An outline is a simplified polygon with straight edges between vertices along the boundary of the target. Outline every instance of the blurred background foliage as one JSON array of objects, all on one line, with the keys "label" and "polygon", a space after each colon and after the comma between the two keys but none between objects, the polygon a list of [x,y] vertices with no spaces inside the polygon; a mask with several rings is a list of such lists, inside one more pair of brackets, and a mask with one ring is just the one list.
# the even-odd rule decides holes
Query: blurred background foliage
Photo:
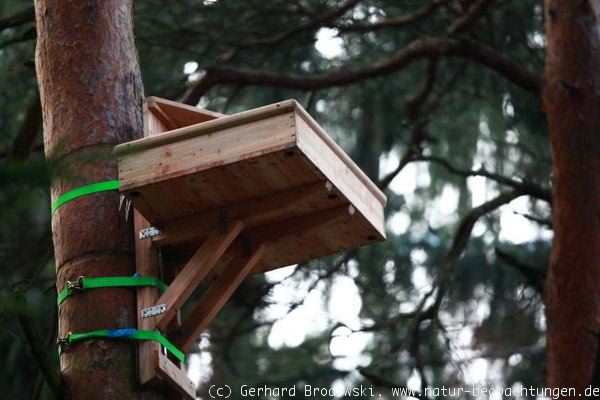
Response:
[{"label": "blurred background foliage", "polygon": [[[387,242],[247,280],[199,343],[197,355],[191,357],[190,374],[201,381],[199,395],[205,398],[206,383],[223,382],[232,385],[309,385],[337,389],[372,384],[386,398],[391,397],[390,386],[409,387],[421,392],[427,387],[464,385],[487,380],[501,386],[544,385],[544,322],[540,291],[543,284],[552,235],[549,200],[551,167],[546,124],[539,97],[465,57],[424,57],[388,74],[366,77],[351,85],[313,90],[291,89],[274,85],[255,86],[233,79],[212,85],[199,100],[202,107],[229,114],[289,98],[296,98],[387,194]],[[268,72],[283,76],[318,76],[361,69],[384,61],[412,41],[425,36],[468,38],[493,49],[539,77],[544,54],[542,10],[539,1],[407,0],[332,1],[328,0],[220,0],[135,0],[136,38],[146,94],[180,100],[215,66]],[[30,315],[51,347],[56,339],[56,310],[48,185],[51,174],[44,158],[40,111],[34,64],[35,31],[31,1],[4,0],[0,6],[0,295],[3,399],[50,399],[29,349],[17,316]],[[452,33],[450,27],[476,7],[481,7],[462,29]],[[24,289],[28,304],[15,301],[15,288]],[[496,203],[488,203],[502,193],[510,194]]]}]

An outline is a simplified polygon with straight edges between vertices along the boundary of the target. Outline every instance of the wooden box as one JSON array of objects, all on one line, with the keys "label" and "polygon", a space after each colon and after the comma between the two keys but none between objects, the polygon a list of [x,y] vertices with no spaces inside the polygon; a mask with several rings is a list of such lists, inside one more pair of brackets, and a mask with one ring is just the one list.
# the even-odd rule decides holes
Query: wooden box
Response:
[{"label": "wooden box", "polygon": [[146,107],[152,107],[163,132],[117,146],[115,152],[118,157],[120,190],[152,225],[160,229],[161,233],[151,239],[158,245],[189,243],[198,243],[213,229],[226,229],[228,221],[240,220],[244,221],[244,234],[236,241],[238,249],[263,243],[267,245],[265,253],[253,273],[301,262],[384,240],[384,208],[387,198],[295,100],[289,100],[228,116],[221,115],[149,97]]}]

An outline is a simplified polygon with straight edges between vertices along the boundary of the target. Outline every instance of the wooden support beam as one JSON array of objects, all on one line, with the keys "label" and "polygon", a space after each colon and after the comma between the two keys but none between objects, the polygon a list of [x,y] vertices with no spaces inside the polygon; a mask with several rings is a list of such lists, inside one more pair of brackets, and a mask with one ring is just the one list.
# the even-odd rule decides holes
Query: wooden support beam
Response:
[{"label": "wooden support beam", "polygon": [[192,400],[196,399],[196,386],[187,376],[184,370],[180,368],[175,364],[165,355],[161,353],[162,352],[158,350],[153,352],[153,360],[152,365],[157,371],[159,377],[165,381],[187,400]]},{"label": "wooden support beam", "polygon": [[211,322],[243,280],[252,270],[260,260],[265,250],[265,245],[260,245],[253,253],[250,257],[245,259],[241,256],[234,257],[223,271],[211,285],[196,306],[184,320],[180,328],[183,336],[180,342],[180,348],[185,352],[189,351],[201,333]]},{"label": "wooden support beam", "polygon": [[264,243],[268,245],[279,240],[284,240],[292,236],[296,237],[309,236],[328,229],[333,225],[337,223],[343,223],[349,219],[351,219],[355,212],[354,206],[345,205],[315,212],[273,223],[259,226],[252,229],[244,230],[241,236],[222,258],[206,278],[213,279],[226,268],[229,262],[237,253],[241,254],[250,246]]},{"label": "wooden support beam", "polygon": [[170,244],[200,239],[219,227],[221,217],[225,215],[232,220],[242,220],[248,228],[281,217],[318,197],[325,199],[334,191],[333,185],[327,181],[322,181],[277,193],[272,195],[259,197],[237,204],[213,210],[194,216],[167,222],[160,227],[163,233],[152,238],[153,243],[160,246]]},{"label": "wooden support beam", "polygon": [[355,210],[352,205],[346,205],[324,210],[270,224],[257,227],[246,232],[247,236],[251,239],[253,243],[267,243],[293,235],[309,235],[319,230],[353,216]]},{"label": "wooden support beam", "polygon": [[192,257],[179,273],[167,290],[153,305],[159,305],[166,304],[167,308],[166,313],[156,316],[154,319],[156,325],[159,329],[164,330],[184,303],[198,286],[207,273],[211,270],[234,240],[243,229],[244,225],[242,221],[237,221],[229,225],[226,233],[222,234],[215,232],[209,235],[197,252]]},{"label": "wooden support beam", "polygon": [[[136,271],[142,276],[158,276],[158,250],[149,241],[139,239],[137,233],[135,239],[135,253]],[[157,377],[156,365],[152,362],[154,352],[160,350],[160,346],[157,342],[151,341],[140,341],[138,347],[138,374],[142,385],[150,381]],[[143,319],[139,311],[142,307],[154,304],[159,297],[159,290],[154,287],[137,287],[137,302],[138,306],[137,319],[137,325],[140,330],[154,329],[154,323],[149,319]],[[134,210],[134,224],[136,234],[141,228],[142,229],[150,227],[150,223],[144,219],[142,215],[136,210]]]}]

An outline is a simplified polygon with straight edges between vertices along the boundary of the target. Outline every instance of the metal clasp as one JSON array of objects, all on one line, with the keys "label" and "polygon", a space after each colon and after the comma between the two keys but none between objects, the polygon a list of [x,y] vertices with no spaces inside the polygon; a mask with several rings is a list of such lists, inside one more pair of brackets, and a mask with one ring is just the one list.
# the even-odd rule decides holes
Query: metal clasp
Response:
[{"label": "metal clasp", "polygon": [[67,350],[70,344],[70,337],[72,333],[70,331],[66,336],[57,338],[57,343],[59,351],[61,354],[66,350]]},{"label": "metal clasp", "polygon": [[72,282],[68,281],[66,282],[68,294],[70,295],[74,293],[76,291],[83,291],[84,289],[83,285],[84,277],[80,276],[77,280]]}]

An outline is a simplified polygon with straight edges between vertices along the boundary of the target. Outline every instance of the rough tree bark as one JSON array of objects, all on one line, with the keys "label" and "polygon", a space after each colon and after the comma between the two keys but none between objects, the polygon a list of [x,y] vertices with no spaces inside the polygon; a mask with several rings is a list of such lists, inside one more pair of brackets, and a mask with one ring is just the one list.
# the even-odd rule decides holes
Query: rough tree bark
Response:
[{"label": "rough tree bark", "polygon": [[545,0],[547,51],[543,94],[544,106],[548,118],[553,159],[554,188],[553,207],[555,234],[548,278],[545,290],[547,324],[548,380],[552,387],[574,387],[581,393],[592,381],[592,373],[598,340],[592,333],[600,331],[600,1],[567,1]]},{"label": "rough tree bark", "polygon": [[[35,0],[37,30],[36,64],[43,115],[45,153],[54,171],[60,172],[52,178],[51,190],[53,202],[61,194],[85,184],[117,178],[117,167],[112,155],[113,145],[143,136],[141,111],[142,85],[133,36],[131,0],[67,0],[61,1]],[[113,191],[85,196],[62,206],[53,217],[52,224],[57,276],[57,289],[62,289],[67,281],[82,276],[128,276],[135,272],[132,224],[118,211],[119,195]],[[120,341],[94,340],[76,344],[61,356],[61,371],[70,399],[153,399],[162,397],[151,389],[139,389],[137,381],[134,343]],[[69,298],[61,307],[59,315],[59,335],[75,332],[85,332],[99,329],[136,327],[134,290],[117,288],[88,291]]]}]

